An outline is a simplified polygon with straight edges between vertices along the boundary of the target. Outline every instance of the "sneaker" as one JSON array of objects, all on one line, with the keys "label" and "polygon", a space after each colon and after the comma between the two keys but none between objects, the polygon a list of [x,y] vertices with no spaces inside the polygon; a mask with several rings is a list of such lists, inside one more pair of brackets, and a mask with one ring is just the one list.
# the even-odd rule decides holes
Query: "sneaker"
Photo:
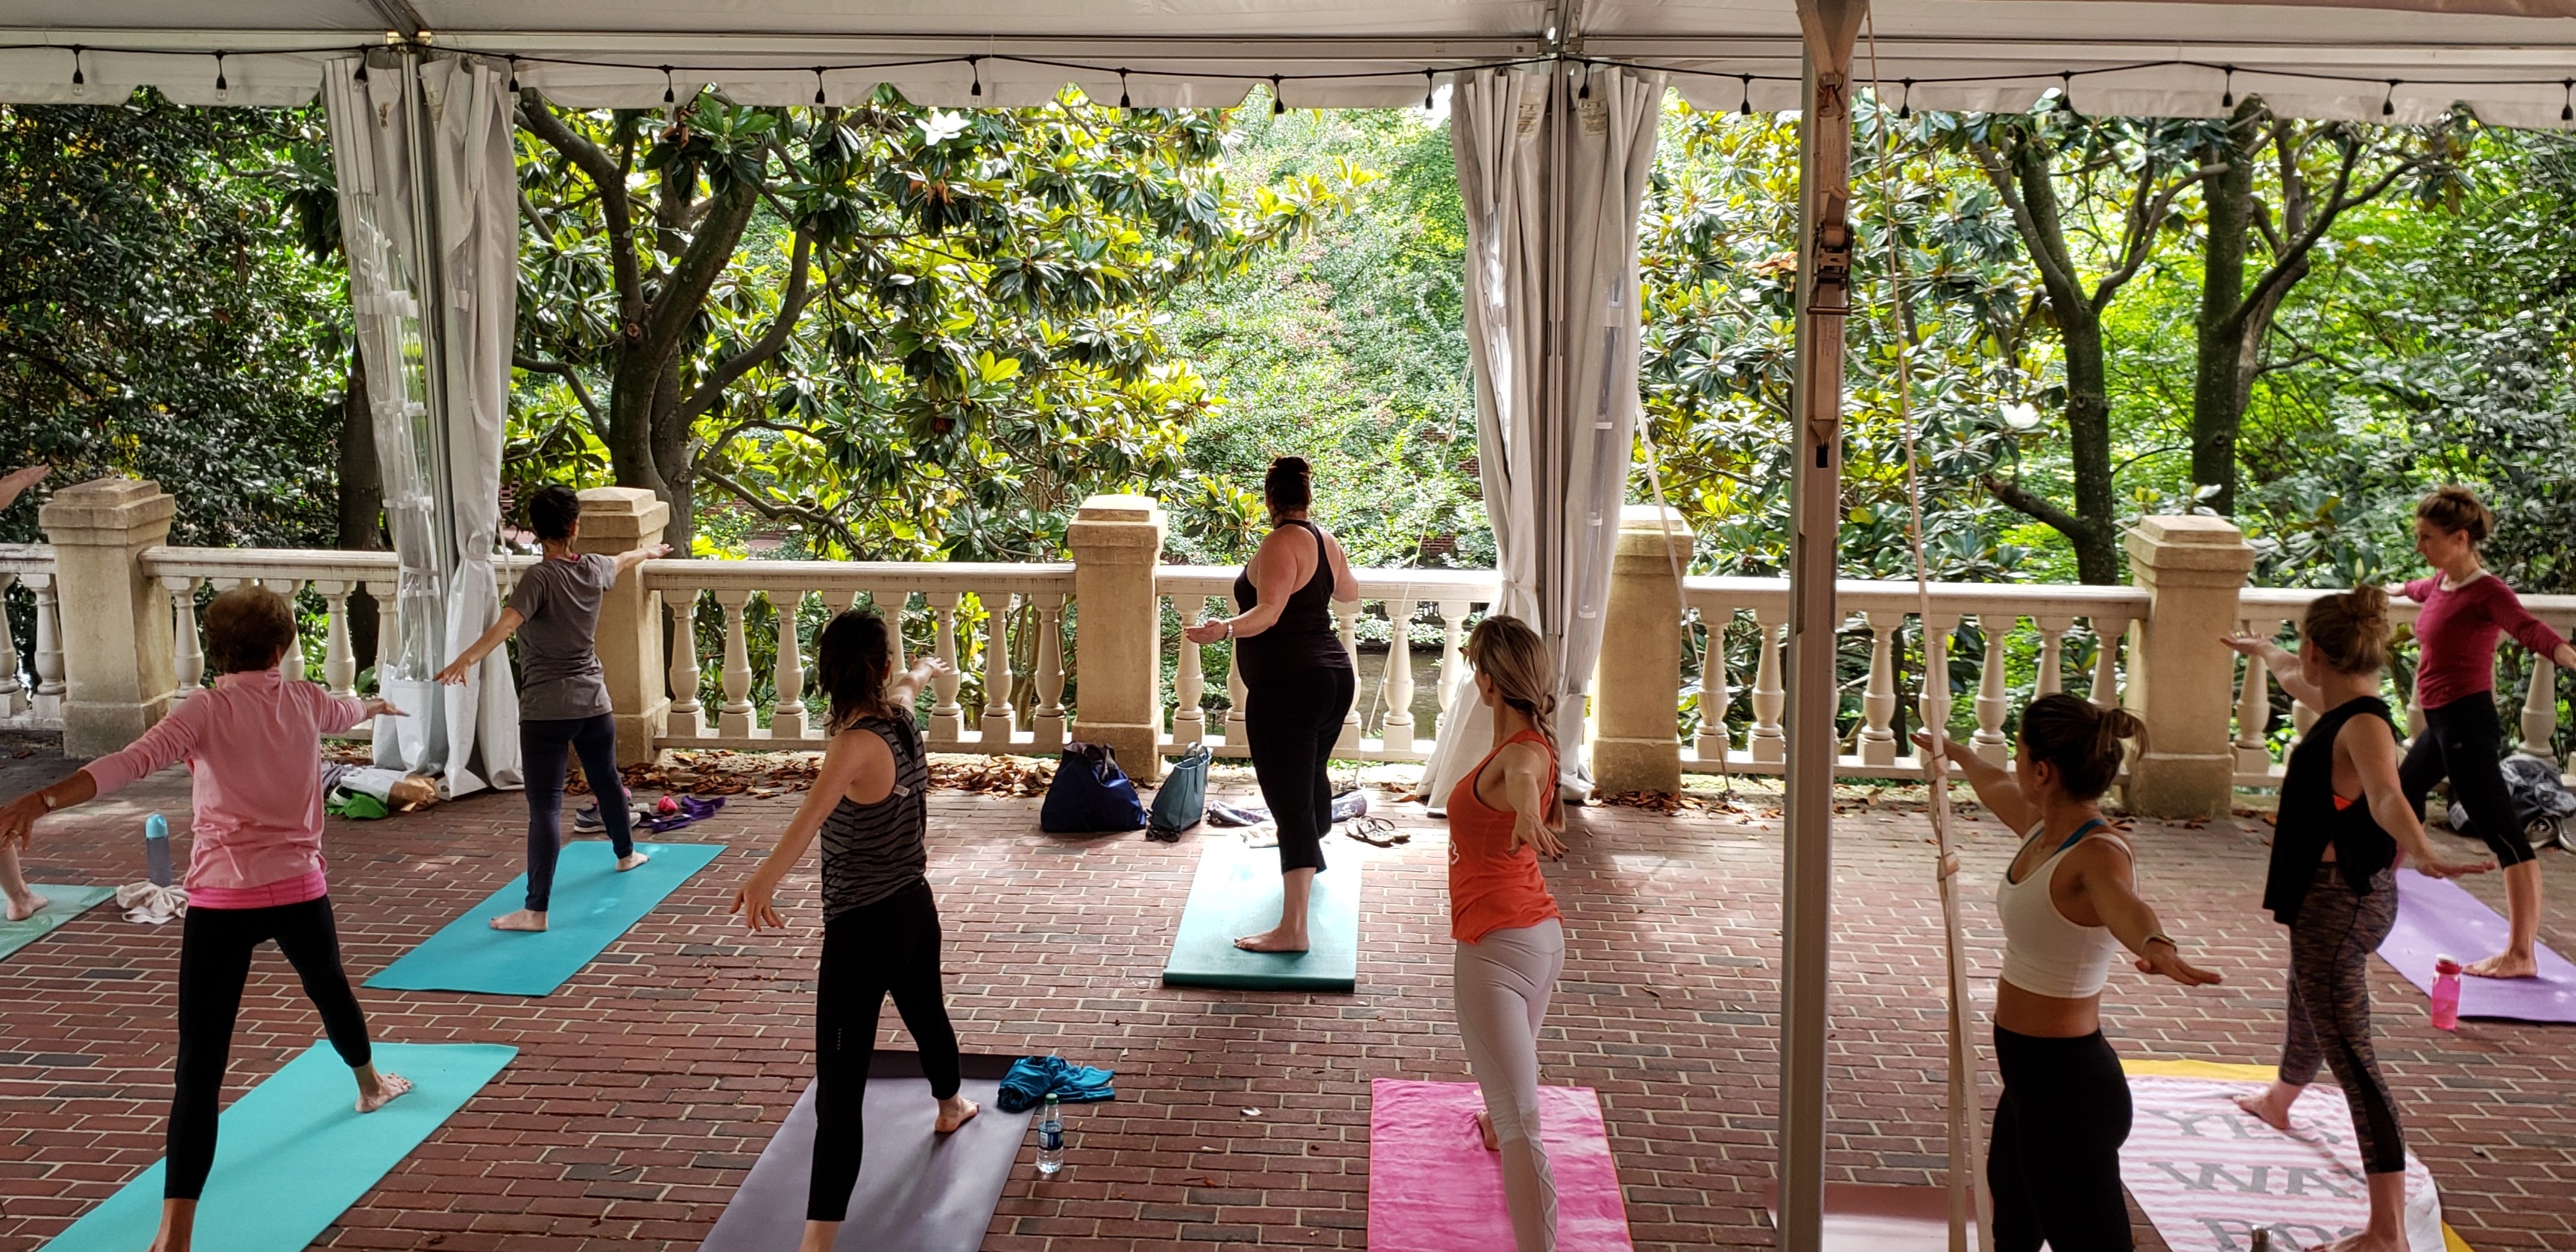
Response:
[{"label": "sneaker", "polygon": [[604,831],[604,820],[597,805],[593,805],[576,813],[573,823],[576,830],[585,831]]}]

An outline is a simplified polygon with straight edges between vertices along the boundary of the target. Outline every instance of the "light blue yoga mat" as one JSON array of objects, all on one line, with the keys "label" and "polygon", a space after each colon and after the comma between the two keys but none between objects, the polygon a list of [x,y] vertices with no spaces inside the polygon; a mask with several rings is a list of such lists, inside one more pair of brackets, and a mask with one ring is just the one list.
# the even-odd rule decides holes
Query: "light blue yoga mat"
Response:
[{"label": "light blue yoga mat", "polygon": [[114,894],[109,887],[30,884],[31,889],[50,901],[50,905],[30,918],[14,922],[0,921],[0,959],[4,959],[43,935],[60,926]]},{"label": "light blue yoga mat", "polygon": [[[357,1114],[352,1074],[327,1044],[318,1042],[221,1113],[216,1156],[198,1209],[193,1246],[199,1252],[295,1252],[304,1249],[506,1065],[518,1049],[496,1044],[374,1044],[372,1057],[378,1069],[411,1079],[415,1089],[370,1114]],[[158,1228],[163,1201],[165,1162],[155,1164],[44,1246],[44,1252],[132,1252],[149,1247]]]},{"label": "light blue yoga mat", "polygon": [[635,844],[651,858],[635,871],[617,873],[611,847],[604,839],[565,843],[559,855],[546,932],[504,932],[491,929],[488,919],[523,907],[527,881],[524,874],[366,981],[367,987],[538,996],[550,994],[615,941],[680,885],[724,851],[725,844]]},{"label": "light blue yoga mat", "polygon": [[1348,854],[1316,876],[1309,902],[1310,951],[1300,954],[1250,953],[1234,947],[1235,937],[1270,930],[1280,918],[1282,887],[1276,848],[1250,848],[1234,838],[1203,839],[1201,859],[1162,978],[1164,985],[1263,990],[1350,992],[1355,989],[1362,861]]}]

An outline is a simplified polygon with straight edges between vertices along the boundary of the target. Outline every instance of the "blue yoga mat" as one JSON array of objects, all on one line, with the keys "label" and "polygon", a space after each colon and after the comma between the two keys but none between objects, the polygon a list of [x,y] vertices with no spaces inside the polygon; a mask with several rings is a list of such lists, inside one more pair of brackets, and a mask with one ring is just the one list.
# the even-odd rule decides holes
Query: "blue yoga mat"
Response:
[{"label": "blue yoga mat", "polygon": [[[217,1152],[198,1212],[193,1247],[199,1252],[297,1252],[309,1245],[505,1066],[518,1049],[497,1044],[375,1044],[374,1064],[413,1081],[415,1089],[371,1114],[357,1114],[351,1073],[326,1043],[317,1043],[224,1110],[219,1119]],[[160,1223],[166,1163],[156,1163],[43,1247],[46,1252],[132,1252],[149,1247]]]},{"label": "blue yoga mat", "polygon": [[558,863],[545,933],[493,931],[487,919],[523,907],[527,879],[522,875],[369,979],[367,987],[403,990],[435,990],[534,996],[549,995],[634,925],[680,885],[724,851],[723,844],[635,844],[652,859],[633,871],[618,873],[610,846],[605,840],[583,840],[564,844]]},{"label": "blue yoga mat", "polygon": [[1355,990],[1362,860],[1340,855],[1335,865],[1316,875],[1309,901],[1310,951],[1300,954],[1253,953],[1234,947],[1234,938],[1267,930],[1279,921],[1282,891],[1277,850],[1250,848],[1232,837],[1201,840],[1201,859],[1162,978],[1165,985],[1262,990],[1349,992]]},{"label": "blue yoga mat", "polygon": [[4,959],[48,932],[64,924],[115,893],[108,887],[30,884],[31,889],[50,901],[50,906],[27,919],[13,922],[0,921],[0,959]]}]

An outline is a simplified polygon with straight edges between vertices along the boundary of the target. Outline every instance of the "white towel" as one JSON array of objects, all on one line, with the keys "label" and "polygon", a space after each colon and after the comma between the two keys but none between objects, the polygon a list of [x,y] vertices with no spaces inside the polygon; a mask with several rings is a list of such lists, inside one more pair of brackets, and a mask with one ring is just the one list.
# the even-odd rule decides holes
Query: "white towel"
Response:
[{"label": "white towel", "polygon": [[125,915],[128,921],[158,925],[184,915],[189,901],[185,887],[166,887],[148,882],[140,882],[117,888],[114,899],[117,905],[126,910]]}]

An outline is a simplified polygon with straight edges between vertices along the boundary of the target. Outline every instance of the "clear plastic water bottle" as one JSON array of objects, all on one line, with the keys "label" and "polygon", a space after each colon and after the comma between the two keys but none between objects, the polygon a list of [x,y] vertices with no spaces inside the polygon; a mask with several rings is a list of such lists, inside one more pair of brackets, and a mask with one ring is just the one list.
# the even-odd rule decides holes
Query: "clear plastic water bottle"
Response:
[{"label": "clear plastic water bottle", "polygon": [[1062,1168],[1064,1140],[1058,1099],[1053,1093],[1045,1097],[1038,1128],[1037,1166],[1042,1176],[1052,1176]]},{"label": "clear plastic water bottle", "polygon": [[2429,997],[2432,1024],[2440,1029],[2455,1030],[2458,1023],[2458,1013],[2462,987],[2462,965],[2450,956],[2438,956],[2435,967],[2436,976]]},{"label": "clear plastic water bottle", "polygon": [[145,825],[145,835],[148,880],[155,885],[165,887],[172,885],[173,873],[168,824],[162,815],[156,812],[148,816]]}]

